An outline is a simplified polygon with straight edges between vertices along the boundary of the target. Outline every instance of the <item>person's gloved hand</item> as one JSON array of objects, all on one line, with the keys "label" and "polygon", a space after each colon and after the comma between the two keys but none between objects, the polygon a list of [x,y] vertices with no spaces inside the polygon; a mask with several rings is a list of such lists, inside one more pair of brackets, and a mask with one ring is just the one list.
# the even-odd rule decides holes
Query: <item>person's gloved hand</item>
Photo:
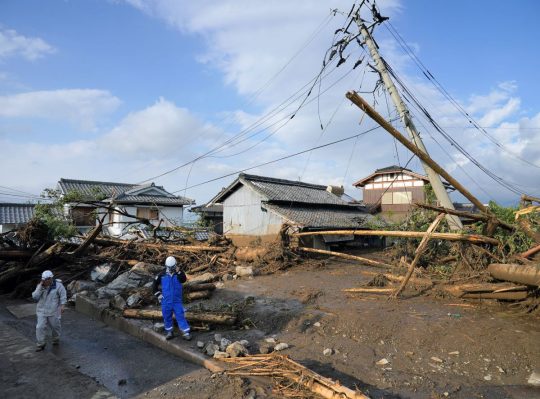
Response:
[{"label": "person's gloved hand", "polygon": [[159,303],[161,303],[163,298],[163,296],[161,292],[159,291],[154,294],[154,295],[157,299]]}]

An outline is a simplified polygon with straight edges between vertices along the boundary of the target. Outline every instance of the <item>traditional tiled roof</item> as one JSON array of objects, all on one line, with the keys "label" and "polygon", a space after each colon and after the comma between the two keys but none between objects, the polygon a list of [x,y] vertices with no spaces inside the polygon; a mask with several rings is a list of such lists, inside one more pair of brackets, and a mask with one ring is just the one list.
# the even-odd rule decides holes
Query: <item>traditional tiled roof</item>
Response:
[{"label": "traditional tiled roof", "polygon": [[296,181],[244,174],[240,174],[238,178],[228,187],[220,192],[210,203],[222,203],[231,194],[244,185],[259,193],[263,197],[262,206],[289,221],[304,228],[326,229],[331,228],[345,228],[350,229],[363,228],[366,223],[373,220],[373,216],[367,213],[364,208],[358,204],[351,204],[337,195],[327,191],[327,186]]},{"label": "traditional tiled roof", "polygon": [[221,204],[211,204],[206,204],[201,205],[193,207],[188,211],[195,213],[223,213],[223,205]]},{"label": "traditional tiled roof", "polygon": [[368,228],[367,224],[374,221],[374,217],[357,207],[341,208],[343,207],[308,207],[279,205],[271,204],[263,204],[265,208],[278,214],[287,220],[301,227],[306,227],[320,229],[338,229],[342,228],[351,229],[357,229]]},{"label": "traditional tiled roof", "polygon": [[0,203],[0,224],[22,224],[26,223],[33,217],[34,213],[34,204],[8,203]]},{"label": "traditional tiled roof", "polygon": [[243,185],[247,185],[262,195],[268,201],[274,201],[311,204],[332,205],[345,205],[348,203],[336,195],[326,191],[327,186],[289,180],[266,177],[246,174],[240,174],[238,178],[228,187],[220,192],[213,200],[212,198],[211,203],[221,202]]},{"label": "traditional tiled roof", "polygon": [[[69,179],[61,178],[58,185],[62,193],[66,194],[73,191],[76,191],[90,198],[100,197],[107,202],[113,202],[126,204],[133,203],[163,205],[177,206],[194,204],[194,201],[188,198],[174,195],[168,192],[161,186],[157,186],[153,183],[140,185],[124,183],[92,181]],[[151,195],[146,192],[149,190],[153,191]]]}]

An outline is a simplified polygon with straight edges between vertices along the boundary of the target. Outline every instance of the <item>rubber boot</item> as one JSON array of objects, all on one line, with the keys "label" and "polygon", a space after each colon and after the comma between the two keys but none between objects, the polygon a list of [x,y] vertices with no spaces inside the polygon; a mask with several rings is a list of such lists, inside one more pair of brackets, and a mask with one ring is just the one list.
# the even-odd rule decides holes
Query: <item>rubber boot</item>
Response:
[{"label": "rubber boot", "polygon": [[165,338],[166,340],[170,340],[174,338],[174,335],[172,329],[170,332],[169,330],[166,334]]},{"label": "rubber boot", "polygon": [[192,337],[190,333],[183,333],[182,336],[183,339],[187,341],[189,341],[193,338]]}]

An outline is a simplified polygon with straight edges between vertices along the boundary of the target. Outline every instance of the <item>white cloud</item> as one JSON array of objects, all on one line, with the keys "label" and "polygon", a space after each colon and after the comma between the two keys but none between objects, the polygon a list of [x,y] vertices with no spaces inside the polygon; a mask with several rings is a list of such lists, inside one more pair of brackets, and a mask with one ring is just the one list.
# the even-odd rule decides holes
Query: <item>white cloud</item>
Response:
[{"label": "white cloud", "polygon": [[92,130],[100,118],[115,111],[122,102],[108,91],[92,89],[59,89],[61,90],[37,91],[0,96],[0,117],[11,118],[39,118],[72,122],[84,130]]},{"label": "white cloud", "polygon": [[216,136],[218,132],[216,128],[198,119],[189,111],[161,98],[153,105],[142,110],[130,113],[115,127],[101,138],[100,142],[104,149],[109,148],[116,152],[128,154],[165,155],[177,154],[178,157],[183,157],[191,153],[193,147],[197,147],[205,139]]},{"label": "white cloud", "polygon": [[44,57],[46,55],[55,53],[56,49],[41,38],[23,36],[14,30],[9,29],[0,30],[0,60],[9,58],[19,56],[31,61]]}]

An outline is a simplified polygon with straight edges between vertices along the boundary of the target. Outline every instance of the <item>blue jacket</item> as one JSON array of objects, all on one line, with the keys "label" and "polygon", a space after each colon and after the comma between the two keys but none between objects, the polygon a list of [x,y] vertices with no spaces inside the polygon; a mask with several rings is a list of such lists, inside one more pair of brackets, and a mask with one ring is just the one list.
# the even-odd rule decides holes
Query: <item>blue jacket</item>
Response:
[{"label": "blue jacket", "polygon": [[153,286],[153,290],[154,294],[158,293],[161,289],[162,296],[163,294],[162,304],[165,303],[169,304],[174,303],[182,303],[182,295],[183,297],[182,285],[187,279],[187,278],[184,272],[174,273],[171,275],[165,272],[163,272],[154,279]]}]

